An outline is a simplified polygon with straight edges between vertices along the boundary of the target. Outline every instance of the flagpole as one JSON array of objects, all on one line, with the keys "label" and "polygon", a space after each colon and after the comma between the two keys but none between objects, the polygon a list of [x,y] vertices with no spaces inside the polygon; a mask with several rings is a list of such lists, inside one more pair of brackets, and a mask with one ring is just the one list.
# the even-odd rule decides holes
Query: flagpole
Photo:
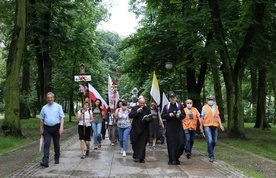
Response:
[{"label": "flagpole", "polygon": [[[82,113],[83,115],[83,131],[85,136],[85,127],[84,122],[85,124],[85,118],[84,113]],[[83,90],[82,101],[82,109],[84,110],[84,103],[83,105],[84,99],[84,94],[85,94]],[[86,111],[84,111],[84,112],[85,112]]]}]

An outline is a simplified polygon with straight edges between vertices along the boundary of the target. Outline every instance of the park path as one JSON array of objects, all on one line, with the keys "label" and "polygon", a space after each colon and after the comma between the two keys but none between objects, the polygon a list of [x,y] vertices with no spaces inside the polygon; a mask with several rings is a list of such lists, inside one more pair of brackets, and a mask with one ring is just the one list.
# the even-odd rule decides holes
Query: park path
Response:
[{"label": "park path", "polygon": [[[100,149],[91,151],[89,157],[85,158],[84,160],[80,159],[81,154],[80,153],[78,136],[76,135],[62,145],[62,154],[60,160],[60,164],[55,165],[51,156],[48,168],[41,167],[39,164],[41,157],[35,159],[20,169],[17,170],[7,176],[8,177],[68,177],[72,178],[77,177],[199,177],[212,178],[216,177],[218,178],[235,177],[239,178],[246,177],[243,173],[233,168],[221,160],[217,160],[212,163],[209,162],[206,153],[199,151],[195,148],[194,150],[192,159],[187,160],[184,155],[180,158],[181,164],[179,165],[168,165],[167,163],[168,159],[166,145],[157,144],[157,150],[154,150],[147,148],[145,163],[138,163],[133,161],[132,156],[132,151],[130,143],[127,153],[127,157],[123,157],[119,152],[120,148],[119,145],[111,146],[108,139],[104,140]],[[38,141],[36,145],[38,149]]]}]

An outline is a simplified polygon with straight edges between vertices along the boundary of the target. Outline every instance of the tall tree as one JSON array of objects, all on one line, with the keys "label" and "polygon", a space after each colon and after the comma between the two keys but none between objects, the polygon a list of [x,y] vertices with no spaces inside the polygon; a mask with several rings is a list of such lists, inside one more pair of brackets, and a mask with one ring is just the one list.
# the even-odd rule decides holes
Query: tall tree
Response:
[{"label": "tall tree", "polygon": [[241,83],[242,85],[243,74],[244,70],[247,65],[249,57],[252,53],[253,48],[252,46],[256,37],[258,33],[258,29],[261,24],[264,17],[264,13],[266,6],[267,1],[260,1],[254,2],[251,9],[252,15],[252,19],[253,23],[250,24],[245,34],[242,45],[238,52],[234,67],[232,65],[232,60],[229,54],[229,50],[226,43],[225,30],[221,18],[219,5],[217,0],[208,0],[209,6],[211,10],[211,14],[213,27],[216,39],[220,46],[221,47],[217,50],[223,64],[223,74],[225,82],[227,95],[228,122],[229,134],[230,137],[239,137],[244,138],[245,134],[243,117],[242,94],[242,90]]},{"label": "tall tree", "polygon": [[2,129],[5,135],[9,135],[18,137],[22,135],[20,121],[19,107],[20,97],[19,92],[20,94],[19,87],[19,77],[22,59],[23,50],[24,50],[25,39],[26,17],[26,6],[27,0],[16,0],[15,3],[16,10],[15,11],[15,19],[13,32],[12,39],[9,49],[9,53],[7,61],[7,67],[5,93],[5,120],[2,125]]},{"label": "tall tree", "polygon": [[267,91],[266,80],[266,76],[267,70],[266,72],[266,67],[262,68],[264,69],[259,70],[258,81],[258,90],[257,105],[256,122],[254,128],[268,128],[269,125],[266,118],[266,95]]}]

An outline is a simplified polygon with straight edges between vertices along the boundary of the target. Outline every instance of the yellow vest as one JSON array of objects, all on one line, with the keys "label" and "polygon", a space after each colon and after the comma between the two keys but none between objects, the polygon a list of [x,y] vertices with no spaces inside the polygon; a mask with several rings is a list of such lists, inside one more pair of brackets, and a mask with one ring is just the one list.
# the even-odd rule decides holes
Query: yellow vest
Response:
[{"label": "yellow vest", "polygon": [[205,114],[203,118],[203,126],[213,126],[218,127],[219,123],[219,117],[218,106],[217,105],[213,105],[215,106],[215,112],[213,113],[210,106],[207,103],[204,107],[205,111]]},{"label": "yellow vest", "polygon": [[191,110],[193,115],[193,119],[190,119],[189,116],[188,112],[188,108],[184,108],[184,110],[186,114],[186,116],[184,120],[182,120],[182,125],[184,129],[195,130],[197,129],[197,109],[194,107],[192,107]]}]

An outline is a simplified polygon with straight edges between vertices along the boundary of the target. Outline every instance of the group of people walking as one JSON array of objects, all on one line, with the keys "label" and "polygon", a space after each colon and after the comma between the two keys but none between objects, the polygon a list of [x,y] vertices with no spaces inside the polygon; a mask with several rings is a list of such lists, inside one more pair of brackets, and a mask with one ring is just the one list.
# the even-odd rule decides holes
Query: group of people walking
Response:
[{"label": "group of people walking", "polygon": [[[133,158],[135,162],[145,163],[146,153],[146,146],[150,141],[152,149],[156,149],[156,144],[159,126],[165,129],[165,134],[168,153],[168,165],[176,165],[180,164],[179,159],[185,150],[187,159],[191,159],[194,139],[198,125],[200,125],[200,131],[205,135],[207,143],[207,149],[210,163],[214,161],[214,148],[217,142],[218,126],[224,131],[219,115],[218,107],[214,103],[214,97],[211,95],[206,98],[207,104],[203,106],[201,113],[194,107],[192,99],[187,99],[185,103],[186,107],[177,102],[176,96],[172,91],[169,95],[169,103],[163,107],[161,114],[157,106],[154,101],[150,103],[150,108],[146,104],[146,99],[143,97],[139,97],[136,105],[130,109],[127,102],[123,100],[119,101],[116,109],[110,109],[106,116],[101,106],[101,101],[97,99],[91,108],[89,100],[85,100],[82,107],[78,112],[77,118],[78,122],[78,130],[81,152],[81,159],[86,158],[89,154],[91,147],[90,143],[91,139],[91,133],[93,133],[94,150],[101,147],[102,136],[101,132],[104,124],[104,128],[108,130],[110,142],[113,147],[118,141],[121,148],[120,152],[125,158],[128,147],[129,139],[132,146],[133,154]],[[59,138],[63,131],[64,114],[60,105],[54,102],[54,94],[50,92],[47,95],[48,104],[43,107],[40,114],[40,133],[44,138],[44,155],[41,164],[43,166],[48,167],[49,153],[51,138],[53,138],[55,153],[55,164],[59,163],[60,150],[59,143]]]}]

